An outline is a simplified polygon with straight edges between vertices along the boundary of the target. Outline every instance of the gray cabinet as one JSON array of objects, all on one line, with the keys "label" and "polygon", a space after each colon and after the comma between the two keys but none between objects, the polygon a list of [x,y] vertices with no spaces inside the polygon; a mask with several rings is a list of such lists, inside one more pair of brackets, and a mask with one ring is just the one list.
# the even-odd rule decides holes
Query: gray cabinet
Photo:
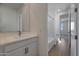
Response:
[{"label": "gray cabinet", "polygon": [[26,45],[24,47],[18,48],[13,51],[10,52],[6,55],[11,56],[36,56],[37,54],[37,45],[36,47],[37,43],[35,42],[30,43],[32,44]]},{"label": "gray cabinet", "polygon": [[14,43],[9,44],[2,47],[4,50],[1,52],[4,53],[0,55],[9,56],[37,56],[38,54],[38,48],[37,44],[38,46],[37,41],[37,37],[33,37],[35,38],[25,39],[25,40]]}]

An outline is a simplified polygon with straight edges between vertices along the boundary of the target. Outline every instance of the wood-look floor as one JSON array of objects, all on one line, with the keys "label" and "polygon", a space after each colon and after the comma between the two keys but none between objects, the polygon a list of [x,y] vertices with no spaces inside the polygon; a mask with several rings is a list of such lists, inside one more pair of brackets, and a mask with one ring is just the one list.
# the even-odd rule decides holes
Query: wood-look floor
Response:
[{"label": "wood-look floor", "polygon": [[49,56],[69,56],[69,49],[67,45],[67,43],[63,38],[60,43],[59,41],[48,53]]}]

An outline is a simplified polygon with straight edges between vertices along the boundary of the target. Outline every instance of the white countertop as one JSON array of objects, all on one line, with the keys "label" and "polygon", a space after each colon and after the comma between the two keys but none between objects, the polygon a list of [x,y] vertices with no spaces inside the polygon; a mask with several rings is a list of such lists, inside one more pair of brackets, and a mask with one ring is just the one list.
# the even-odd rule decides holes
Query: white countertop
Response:
[{"label": "white countertop", "polygon": [[30,38],[37,37],[39,35],[37,33],[27,32],[22,32],[20,38],[18,34],[19,33],[0,33],[0,45],[4,45],[10,43],[12,43],[18,41],[25,40]]}]

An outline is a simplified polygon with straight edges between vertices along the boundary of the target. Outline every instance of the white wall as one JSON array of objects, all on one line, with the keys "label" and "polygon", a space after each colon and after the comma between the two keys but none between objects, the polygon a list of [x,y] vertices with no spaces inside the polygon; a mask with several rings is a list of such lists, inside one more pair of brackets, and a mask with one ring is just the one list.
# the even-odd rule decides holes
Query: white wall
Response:
[{"label": "white wall", "polygon": [[[59,34],[59,28],[60,30],[59,25],[59,16],[57,12],[58,12],[58,8],[60,8],[62,4],[54,3],[56,4],[51,3],[49,4],[48,5],[48,15],[52,17],[54,20],[51,20],[49,23],[48,33],[48,37],[53,36],[51,37],[57,40],[58,36],[56,35]],[[51,35],[50,36],[50,34],[51,34]]]},{"label": "white wall", "polygon": [[0,32],[11,32],[9,31],[15,32],[13,31],[18,31],[18,18],[16,10],[17,9],[13,9],[9,7],[5,6],[0,6]]},{"label": "white wall", "polygon": [[47,33],[47,4],[41,4],[43,3],[39,4],[30,4],[30,31],[33,32],[38,32],[39,37],[38,41],[39,53],[40,56],[44,56],[48,55],[48,46]]},{"label": "white wall", "polygon": [[50,38],[54,38],[55,36],[55,20],[52,16],[52,19],[49,15],[48,18],[48,37]]},{"label": "white wall", "polygon": [[40,13],[42,11],[39,11],[40,6],[41,8],[40,4],[30,4],[30,31],[33,32],[39,32],[40,27],[38,21],[39,21],[41,16]]}]

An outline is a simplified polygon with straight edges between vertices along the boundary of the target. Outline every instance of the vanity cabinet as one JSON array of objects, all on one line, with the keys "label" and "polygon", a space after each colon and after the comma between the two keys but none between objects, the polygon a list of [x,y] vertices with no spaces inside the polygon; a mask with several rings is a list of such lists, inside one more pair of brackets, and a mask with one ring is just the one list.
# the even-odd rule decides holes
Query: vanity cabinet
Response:
[{"label": "vanity cabinet", "polygon": [[3,55],[6,56],[37,56],[38,54],[38,46],[36,45],[38,45],[37,41],[37,37],[32,38],[28,39],[27,39],[13,43],[7,44],[9,45],[4,45],[3,48]]},{"label": "vanity cabinet", "polygon": [[37,48],[36,44],[37,46],[36,42],[32,42],[31,44],[27,45],[23,46],[25,47],[17,48],[16,50],[12,51],[7,54],[9,56],[36,56],[37,54]]}]

